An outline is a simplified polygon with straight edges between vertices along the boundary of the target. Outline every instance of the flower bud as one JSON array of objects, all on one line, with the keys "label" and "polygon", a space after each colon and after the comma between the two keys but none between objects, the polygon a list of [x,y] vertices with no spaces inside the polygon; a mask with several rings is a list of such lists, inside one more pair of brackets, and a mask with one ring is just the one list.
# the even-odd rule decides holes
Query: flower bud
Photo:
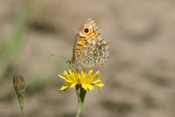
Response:
[{"label": "flower bud", "polygon": [[23,106],[24,102],[23,101],[25,90],[25,84],[24,79],[21,75],[17,74],[13,77],[13,85],[17,95],[19,102],[21,110],[23,111]]}]

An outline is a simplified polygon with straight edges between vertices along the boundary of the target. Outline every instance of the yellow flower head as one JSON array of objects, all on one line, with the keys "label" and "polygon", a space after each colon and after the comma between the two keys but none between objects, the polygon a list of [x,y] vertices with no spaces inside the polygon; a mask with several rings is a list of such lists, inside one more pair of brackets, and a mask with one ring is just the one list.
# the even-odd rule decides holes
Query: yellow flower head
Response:
[{"label": "yellow flower head", "polygon": [[77,85],[81,85],[81,86],[84,90],[88,90],[87,89],[91,91],[94,89],[93,85],[97,86],[98,87],[103,87],[104,85],[105,84],[101,83],[101,81],[103,77],[94,81],[94,79],[99,77],[100,71],[98,71],[93,75],[91,75],[93,71],[94,70],[90,70],[88,73],[84,70],[80,72],[82,73],[79,73],[79,71],[74,72],[74,71],[69,69],[68,73],[67,71],[64,71],[63,75],[65,76],[57,75],[61,78],[67,82],[68,83],[66,83],[58,89],[61,91],[65,90],[66,89],[70,86],[70,88],[72,88],[76,86]]}]

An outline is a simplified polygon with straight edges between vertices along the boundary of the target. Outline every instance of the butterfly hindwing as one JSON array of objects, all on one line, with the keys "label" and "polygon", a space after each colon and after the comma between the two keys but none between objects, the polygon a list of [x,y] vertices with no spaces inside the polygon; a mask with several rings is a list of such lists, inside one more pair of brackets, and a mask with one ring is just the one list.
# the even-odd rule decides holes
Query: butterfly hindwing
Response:
[{"label": "butterfly hindwing", "polygon": [[95,36],[97,37],[92,37],[88,40],[87,41],[83,46],[79,55],[78,56],[78,60],[80,60],[79,65],[80,66],[84,68],[91,68],[97,65],[101,65],[105,63],[107,60],[109,56],[109,49],[108,44],[105,40],[100,37],[102,36]]}]

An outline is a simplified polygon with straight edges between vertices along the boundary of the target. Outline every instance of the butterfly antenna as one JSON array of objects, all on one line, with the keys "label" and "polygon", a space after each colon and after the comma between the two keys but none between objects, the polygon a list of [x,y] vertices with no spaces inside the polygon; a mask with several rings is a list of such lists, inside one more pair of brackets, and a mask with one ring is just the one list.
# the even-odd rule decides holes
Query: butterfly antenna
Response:
[{"label": "butterfly antenna", "polygon": [[68,60],[69,60],[69,59],[63,56],[58,56],[54,54],[51,54],[51,56],[56,56],[54,57],[62,58]]}]

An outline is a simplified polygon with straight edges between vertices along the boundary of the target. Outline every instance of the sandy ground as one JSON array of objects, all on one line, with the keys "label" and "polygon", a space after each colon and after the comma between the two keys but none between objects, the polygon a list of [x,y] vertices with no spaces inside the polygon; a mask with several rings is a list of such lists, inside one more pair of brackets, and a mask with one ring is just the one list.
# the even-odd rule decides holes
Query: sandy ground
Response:
[{"label": "sandy ground", "polygon": [[[102,37],[109,43],[110,49],[110,57],[108,62],[104,65],[96,68],[96,70],[100,70],[104,77],[103,81],[106,87],[100,89],[103,95],[99,95],[97,88],[96,90],[87,93],[81,117],[175,117],[175,32],[175,1],[171,0],[149,0],[145,1],[135,0],[87,0],[89,1],[78,0],[74,1],[70,0],[39,0],[34,2],[29,20],[29,28],[25,37],[22,48],[13,62],[13,66],[19,66],[18,71],[21,70],[26,77],[30,77],[36,71],[36,64],[43,58],[47,58],[47,66],[44,67],[46,71],[55,75],[52,79],[52,83],[48,83],[44,88],[34,93],[25,95],[25,109],[26,117],[75,117],[77,109],[77,101],[75,91],[74,89],[69,89],[64,92],[59,92],[55,89],[65,82],[60,79],[58,79],[57,74],[62,74],[63,70],[68,68],[65,60],[61,60],[50,56],[51,52],[57,55],[62,55],[71,58],[73,45],[76,33],[81,23],[87,18],[91,18],[96,21],[97,24]],[[20,6],[24,4],[22,0],[2,0],[0,3],[0,31],[7,37],[13,32],[14,26],[12,17],[15,11],[17,11]],[[9,100],[0,99],[0,117],[20,117],[20,109],[15,94],[12,94],[12,98]],[[57,72],[48,70],[58,62],[63,62],[62,68],[57,70]],[[26,80],[30,82],[30,78]]]}]

